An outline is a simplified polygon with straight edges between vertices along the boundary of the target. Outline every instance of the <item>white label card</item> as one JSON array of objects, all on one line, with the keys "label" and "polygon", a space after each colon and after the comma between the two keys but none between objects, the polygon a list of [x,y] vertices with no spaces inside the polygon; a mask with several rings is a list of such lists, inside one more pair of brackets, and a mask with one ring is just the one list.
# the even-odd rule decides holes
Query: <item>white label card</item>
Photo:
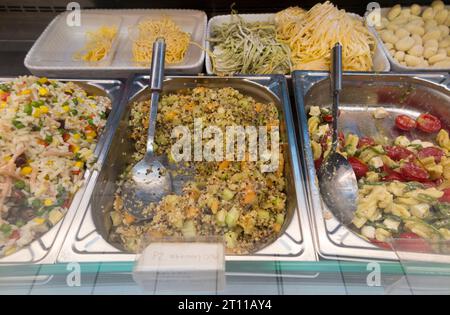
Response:
[{"label": "white label card", "polygon": [[153,291],[154,293],[170,291],[176,292],[191,291],[205,291],[214,293],[224,288],[225,280],[225,268],[224,247],[222,243],[197,242],[155,242],[147,246],[137,259],[133,272],[133,278],[137,284],[141,286],[145,291]]}]

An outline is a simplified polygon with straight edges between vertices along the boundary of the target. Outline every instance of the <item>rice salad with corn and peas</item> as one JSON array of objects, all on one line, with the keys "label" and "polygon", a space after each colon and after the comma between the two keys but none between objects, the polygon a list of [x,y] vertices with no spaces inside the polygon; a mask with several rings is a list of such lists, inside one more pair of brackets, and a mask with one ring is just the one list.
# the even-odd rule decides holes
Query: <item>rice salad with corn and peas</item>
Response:
[{"label": "rice salad with corn and peas", "polygon": [[[115,197],[114,210],[110,213],[113,227],[110,239],[114,242],[119,242],[127,251],[136,252],[143,247],[143,240],[170,236],[190,238],[200,236],[223,235],[227,253],[242,254],[253,252],[275,239],[280,232],[286,215],[286,202],[283,151],[284,142],[280,143],[279,164],[275,172],[261,172],[260,161],[250,161],[248,154],[243,161],[185,162],[194,169],[194,179],[186,182],[181,195],[169,194],[158,203],[151,203],[144,211],[152,214],[153,218],[144,224],[137,224],[136,218],[125,210],[121,187],[129,178],[131,168],[145,156],[150,102],[145,101],[133,103],[129,123],[130,135],[135,144],[136,151],[133,155],[132,161],[124,173]],[[159,104],[155,140],[155,152],[157,156],[165,155],[172,163],[171,148],[177,139],[171,137],[171,130],[178,125],[187,126],[193,134],[195,118],[202,118],[203,128],[216,125],[224,132],[227,126],[279,126],[279,112],[274,104],[262,104],[232,88],[213,88],[197,87],[174,94],[163,95]]]},{"label": "rice salad with corn and peas", "polygon": [[62,219],[70,205],[71,199],[83,182],[83,171],[95,162],[94,151],[99,134],[105,125],[107,116],[111,108],[110,98],[100,96],[90,96],[79,86],[72,82],[63,82],[30,76],[25,76],[0,84],[0,257],[10,255],[39,237]]}]

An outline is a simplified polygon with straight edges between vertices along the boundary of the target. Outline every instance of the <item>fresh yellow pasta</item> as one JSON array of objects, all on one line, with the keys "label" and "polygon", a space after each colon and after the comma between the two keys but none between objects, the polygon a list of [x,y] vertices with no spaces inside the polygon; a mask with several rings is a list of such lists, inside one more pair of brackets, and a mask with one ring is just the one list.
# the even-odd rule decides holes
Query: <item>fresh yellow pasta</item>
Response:
[{"label": "fresh yellow pasta", "polygon": [[330,51],[336,42],[340,42],[343,47],[342,62],[344,70],[365,71],[371,71],[373,66],[372,57],[376,48],[376,42],[375,38],[361,20],[347,13],[343,10],[340,10],[328,1],[326,2],[317,4],[308,11],[297,8],[289,8],[278,13],[275,18],[277,26],[277,40],[290,46],[291,52],[291,58],[295,69],[300,70],[330,70]]},{"label": "fresh yellow pasta", "polygon": [[75,53],[74,58],[77,60],[82,60],[88,62],[97,62],[103,60],[107,55],[110,51],[113,43],[117,35],[118,30],[116,26],[101,26],[98,30],[86,32],[86,38],[87,38],[85,46],[79,51]]},{"label": "fresh yellow pasta", "polygon": [[137,25],[138,31],[137,38],[134,39],[132,48],[133,56],[133,61],[138,62],[136,63],[150,64],[152,56],[153,43],[157,38],[162,37],[165,39],[166,45],[166,52],[165,61],[169,64],[178,63],[184,60],[190,41],[190,35],[180,29],[180,28],[173,20],[168,17],[164,17],[160,20],[155,20],[147,19],[142,21]]}]

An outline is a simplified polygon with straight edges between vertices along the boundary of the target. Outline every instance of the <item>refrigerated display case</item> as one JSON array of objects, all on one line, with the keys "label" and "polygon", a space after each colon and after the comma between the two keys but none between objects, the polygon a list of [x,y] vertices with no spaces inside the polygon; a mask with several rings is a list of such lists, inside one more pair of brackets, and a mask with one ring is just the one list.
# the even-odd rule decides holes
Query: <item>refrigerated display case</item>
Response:
[{"label": "refrigerated display case", "polygon": [[[322,130],[321,141],[314,138],[309,118],[318,117],[316,129],[331,122],[326,116],[331,103],[329,72],[323,70],[323,57],[317,69],[299,69],[295,54],[290,55],[293,41],[285,43],[277,37],[277,12],[296,5],[307,10],[316,5],[315,1],[279,1],[275,3],[260,1],[133,1],[63,1],[5,0],[0,3],[0,87],[1,91],[0,119],[14,119],[18,134],[35,122],[40,123],[29,131],[45,140],[40,148],[42,156],[54,146],[67,149],[75,166],[70,163],[70,179],[81,174],[82,184],[65,207],[65,213],[55,223],[48,218],[55,202],[27,186],[31,176],[17,166],[16,175],[0,174],[0,184],[14,183],[8,192],[21,191],[22,203],[35,212],[30,221],[43,217],[48,229],[17,247],[25,222],[9,222],[10,197],[3,187],[1,227],[0,294],[254,294],[269,295],[314,294],[450,294],[448,203],[449,145],[450,73],[443,62],[447,60],[450,15],[443,3],[434,2],[431,11],[424,13],[430,5],[430,1],[399,1],[406,12],[389,15],[393,3],[386,1],[368,4],[355,1],[333,1],[334,5],[352,14],[337,18],[349,18],[358,30],[369,13],[380,14],[380,25],[370,25],[360,33],[373,41],[357,59],[364,68],[368,51],[370,70],[344,71],[339,129],[344,132],[340,151],[359,160],[365,147],[360,145],[348,154],[349,133],[376,140],[382,147],[372,158],[387,158],[396,165],[386,169],[370,164],[367,170],[379,177],[371,186],[385,187],[382,178],[395,173],[395,182],[410,183],[418,179],[400,175],[405,163],[420,164],[427,178],[413,188],[422,194],[420,202],[412,195],[405,196],[392,192],[383,198],[403,199],[404,217],[396,212],[399,208],[376,207],[378,217],[364,218],[365,232],[361,232],[361,226],[345,226],[336,219],[322,201],[316,177],[318,155],[311,142],[319,142],[321,160],[327,147],[327,126]],[[141,22],[170,18],[189,36],[189,45],[181,61],[166,64],[162,94],[181,93],[181,102],[197,87],[212,92],[233,87],[242,118],[255,119],[271,129],[274,122],[266,119],[264,106],[275,105],[283,155],[275,175],[250,188],[244,163],[209,164],[210,168],[229,169],[231,176],[222,171],[218,182],[196,183],[195,193],[208,195],[209,199],[193,198],[171,236],[151,233],[132,244],[130,235],[150,226],[148,221],[134,225],[136,220],[117,210],[117,193],[122,174],[129,166],[137,140],[129,137],[136,104],[149,98],[150,62],[137,64],[133,50]],[[240,23],[269,23],[260,56],[273,53],[266,47],[283,47],[289,70],[273,67],[266,73],[241,73],[232,66],[234,73],[217,73],[217,26],[232,21]],[[57,95],[58,83],[65,84],[70,81],[85,91],[86,99],[105,96],[111,104],[103,129],[96,127],[93,118],[77,112],[79,99],[66,89]],[[109,26],[114,32],[104,59],[92,64],[76,55],[86,42],[86,33]],[[394,124],[399,114],[417,118],[425,113],[438,117],[441,131],[425,132],[419,129],[401,130]],[[204,115],[191,109],[202,104],[198,97],[194,105],[164,100],[164,115],[156,122],[167,127],[181,114]],[[430,57],[385,41],[387,30],[399,40],[420,33],[421,49],[431,39],[436,50]],[[46,138],[47,109],[68,120],[80,116],[87,129],[77,132],[60,124],[52,138]],[[417,139],[413,147],[405,146],[415,158],[393,158],[386,151],[399,136]],[[219,97],[203,109],[218,122],[231,105]],[[269,226],[271,232],[251,241],[258,246],[247,252],[232,251],[237,240],[247,239],[255,230],[265,234]],[[10,161],[6,157],[9,126],[5,121],[0,138],[1,168]],[[419,68],[400,64],[398,52],[422,60]],[[86,142],[96,160],[82,159],[75,147]],[[192,227],[202,230],[206,224],[216,237],[191,236]],[[31,79],[27,90],[16,77],[34,75],[45,79]],[[290,26],[298,28],[307,11],[296,11],[298,20],[290,20]],[[423,150],[431,147],[435,150],[425,166]],[[373,118],[381,107],[386,119]],[[391,22],[403,13],[406,23]],[[180,165],[170,166],[175,179]],[[282,192],[277,195],[277,180],[282,180]],[[322,107],[316,116],[311,115],[311,108]],[[42,198],[42,204],[32,206],[32,200]],[[15,105],[12,117],[6,105]],[[220,187],[211,194],[209,189],[216,184]],[[416,220],[414,227],[407,221],[410,217]],[[166,106],[180,106],[170,112]],[[237,52],[230,60],[242,58]],[[17,250],[6,252],[6,245]],[[27,161],[25,165],[31,167],[35,161]],[[369,183],[363,176],[360,185]],[[410,7],[415,3],[425,7]]]}]

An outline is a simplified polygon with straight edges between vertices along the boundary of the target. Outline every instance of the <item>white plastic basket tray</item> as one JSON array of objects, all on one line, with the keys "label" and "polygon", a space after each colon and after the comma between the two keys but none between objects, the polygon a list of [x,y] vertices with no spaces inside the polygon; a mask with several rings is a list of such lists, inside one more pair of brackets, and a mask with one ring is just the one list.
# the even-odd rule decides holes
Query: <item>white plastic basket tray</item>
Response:
[{"label": "white plastic basket tray", "polygon": [[[390,65],[389,61],[386,57],[380,45],[377,45],[377,48],[373,57],[374,69],[372,70],[379,72],[388,72],[390,69]],[[208,40],[212,35],[213,28],[219,25],[226,23],[230,23],[232,16],[230,15],[219,15],[221,16],[216,16],[210,19],[208,23],[207,30],[206,46],[208,51],[212,51],[212,45]],[[239,14],[245,21],[250,22],[274,22],[275,14]],[[211,59],[209,55],[206,55],[206,68],[207,74],[214,74]],[[370,31],[374,32],[373,30]]]},{"label": "white plastic basket tray", "polygon": [[[403,72],[411,71],[415,72],[422,71],[445,72],[449,72],[450,68],[437,68],[425,67],[427,68],[421,67],[413,67],[403,66],[392,57],[388,50],[385,46],[380,36],[374,27],[370,27],[371,31],[375,34],[378,42],[378,46],[382,49],[383,53],[386,57],[390,63],[392,71]],[[386,17],[391,8],[381,8],[381,16]],[[446,6],[447,9],[450,10],[450,6]],[[422,9],[426,8],[429,6],[423,6]]]},{"label": "white plastic basket tray", "polygon": [[[205,53],[200,47],[205,47],[207,17],[203,11],[174,9],[152,9],[98,10],[81,10],[81,26],[69,26],[66,22],[68,12],[61,13],[51,22],[35,43],[26,56],[24,64],[35,75],[52,77],[57,76],[63,76],[67,78],[82,77],[86,78],[125,77],[134,73],[143,73],[151,71],[148,67],[137,64],[132,60],[132,44],[131,33],[139,21],[143,19],[160,19],[164,16],[170,17],[182,30],[191,34],[191,40],[199,45],[190,44],[187,52],[183,61],[176,64],[166,64],[167,74],[196,74],[202,71]],[[108,56],[100,63],[94,64],[74,59],[74,54],[84,46],[86,38],[86,31],[97,29],[104,25],[108,26],[116,25],[119,29],[117,38]]]}]

